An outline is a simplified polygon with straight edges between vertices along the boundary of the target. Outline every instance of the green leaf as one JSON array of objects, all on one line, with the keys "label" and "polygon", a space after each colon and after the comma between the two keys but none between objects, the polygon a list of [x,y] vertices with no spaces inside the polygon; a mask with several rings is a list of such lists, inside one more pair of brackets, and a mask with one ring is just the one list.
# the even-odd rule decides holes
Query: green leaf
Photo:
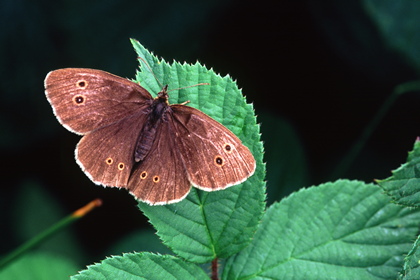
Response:
[{"label": "green leaf", "polygon": [[209,70],[197,63],[193,65],[175,63],[169,64],[153,56],[141,45],[137,41],[131,40],[139,56],[145,60],[151,69],[146,68],[143,60],[139,60],[141,65],[141,71],[137,73],[137,81],[154,95],[161,89],[150,69],[163,84],[168,84],[170,89],[194,85],[200,83],[210,83],[210,85],[204,85],[171,91],[169,100],[171,104],[189,101],[188,105],[197,108],[221,123],[237,135],[253,154],[257,163],[255,174],[242,184],[221,191],[211,192],[205,192],[192,188],[188,197],[179,203],[163,206],[150,206],[140,202],[139,206],[156,229],[159,236],[175,253],[189,261],[202,263],[211,261],[215,258],[225,258],[237,252],[249,244],[257,226],[265,206],[265,166],[262,161],[263,151],[259,130],[254,113],[252,105],[247,104],[244,97],[234,81],[228,76],[222,77]]},{"label": "green leaf", "polygon": [[419,248],[420,242],[420,236],[418,236],[417,239],[412,248],[405,258],[404,268],[401,274],[399,279],[410,280],[415,280],[420,279],[420,252]]},{"label": "green leaf", "polygon": [[410,152],[406,163],[394,171],[392,176],[384,180],[377,180],[377,183],[385,190],[387,194],[391,196],[396,203],[402,205],[420,207],[420,141],[418,140],[414,143],[414,148],[412,152]]},{"label": "green leaf", "polygon": [[55,280],[66,279],[77,271],[77,267],[67,259],[56,254],[52,254],[36,252],[37,253],[29,253],[6,267],[0,271],[0,279],[20,279],[43,280]]},{"label": "green leaf", "polygon": [[126,280],[137,279],[159,280],[164,279],[209,279],[206,273],[201,268],[194,264],[186,262],[178,258],[167,255],[158,255],[150,253],[129,253],[122,256],[115,256],[105,259],[100,264],[90,265],[87,269],[72,277],[70,279],[79,280],[89,279],[100,280],[109,280],[122,279]]},{"label": "green leaf", "polygon": [[250,245],[239,253],[227,260],[222,279],[387,279],[395,279],[402,267],[403,255],[409,251],[419,228],[420,214],[417,210],[408,209],[389,203],[389,198],[382,194],[381,189],[374,185],[356,181],[340,180],[296,192],[280,202],[269,207]]}]

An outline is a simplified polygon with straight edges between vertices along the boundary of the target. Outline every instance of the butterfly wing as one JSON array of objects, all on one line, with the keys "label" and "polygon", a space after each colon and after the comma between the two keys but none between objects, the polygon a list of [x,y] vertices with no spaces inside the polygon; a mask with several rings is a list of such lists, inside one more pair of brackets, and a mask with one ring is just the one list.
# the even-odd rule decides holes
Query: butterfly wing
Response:
[{"label": "butterfly wing", "polygon": [[78,144],[75,153],[77,162],[82,169],[92,181],[98,184],[115,187],[126,187],[133,167],[135,163],[134,158],[134,152],[139,134],[143,127],[147,119],[147,115],[140,111],[135,114],[127,117],[116,123],[98,129],[85,135]]},{"label": "butterfly wing", "polygon": [[78,134],[84,134],[90,131],[106,126],[123,119],[127,116],[135,113],[142,105],[150,104],[153,101],[151,95],[141,86],[124,78],[119,77],[103,71],[91,69],[73,68],[68,68],[51,71],[47,76],[45,80],[46,97],[52,106],[54,113],[61,124],[69,130]]},{"label": "butterfly wing", "polygon": [[242,182],[254,173],[255,161],[251,153],[234,134],[222,125],[196,109],[182,105],[172,105],[168,114],[160,118],[150,150],[141,162],[136,163],[134,157],[138,139],[143,127],[147,123],[153,101],[152,97],[144,88],[128,80],[100,70],[67,68],[53,71],[48,74],[45,80],[46,95],[60,123],[72,132],[85,135],[76,147],[76,158],[83,171],[96,183],[108,186],[125,187],[137,198],[151,204],[167,204],[182,200],[188,193],[192,184],[197,187],[208,191],[222,189]]},{"label": "butterfly wing", "polygon": [[131,176],[127,187],[132,194],[139,199],[152,205],[160,205],[178,202],[184,198],[190,191],[191,185],[188,179],[184,165],[180,156],[180,152],[177,148],[175,141],[174,132],[171,126],[171,121],[160,121],[152,146],[148,154],[143,161],[137,163]]},{"label": "butterfly wing", "polygon": [[175,140],[188,175],[189,181],[197,188],[209,191],[224,189],[230,186],[238,184],[244,181],[254,173],[256,166],[255,160],[252,154],[248,148],[242,144],[241,140],[224,126],[197,109],[182,105],[172,105],[173,113],[173,124],[176,135]]},{"label": "butterfly wing", "polygon": [[72,132],[85,135],[80,141],[75,152],[77,162],[90,179],[98,184],[121,187],[127,186],[128,181],[134,162],[133,154],[138,136],[146,120],[148,109],[152,101],[151,95],[143,88],[137,84],[128,80],[100,70],[76,68],[54,70],[48,74],[45,80],[46,97],[51,104],[55,115],[62,125]]}]

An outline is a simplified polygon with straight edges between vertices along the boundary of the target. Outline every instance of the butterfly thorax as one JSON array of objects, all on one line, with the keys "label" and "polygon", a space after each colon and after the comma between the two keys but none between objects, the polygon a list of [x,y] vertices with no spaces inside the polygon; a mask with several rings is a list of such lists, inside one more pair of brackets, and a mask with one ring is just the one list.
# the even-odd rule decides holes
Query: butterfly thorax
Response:
[{"label": "butterfly thorax", "polygon": [[165,86],[161,92],[159,92],[157,97],[153,100],[149,110],[148,111],[147,121],[146,121],[140,134],[138,139],[134,155],[136,163],[142,161],[148,154],[151,148],[156,137],[157,129],[159,127],[159,123],[167,120],[166,113],[171,110],[171,109],[168,103],[167,86]]}]

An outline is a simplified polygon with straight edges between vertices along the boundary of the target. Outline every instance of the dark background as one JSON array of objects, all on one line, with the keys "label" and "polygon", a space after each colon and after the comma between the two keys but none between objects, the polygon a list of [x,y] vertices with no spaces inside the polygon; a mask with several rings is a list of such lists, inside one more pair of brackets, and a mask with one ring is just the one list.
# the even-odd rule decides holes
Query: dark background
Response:
[{"label": "dark background", "polygon": [[[293,190],[335,179],[331,174],[396,85],[418,78],[416,67],[401,51],[391,47],[360,1],[211,1],[119,1],[115,0],[99,1],[9,1],[1,1],[0,14],[0,68],[1,78],[0,127],[1,171],[2,179],[0,203],[1,241],[0,254],[6,253],[24,240],[16,231],[23,215],[29,211],[36,216],[43,204],[24,210],[28,205],[21,197],[32,188],[39,188],[60,207],[63,214],[69,213],[96,197],[104,199],[104,206],[73,226],[73,233],[91,262],[103,259],[106,247],[129,232],[149,226],[144,216],[137,210],[136,201],[124,191],[96,186],[84,175],[74,160],[74,149],[80,137],[69,132],[59,125],[44,95],[43,80],[50,70],[67,67],[82,67],[102,69],[123,77],[133,78],[137,67],[136,55],[128,39],[135,38],[152,52],[168,61],[176,60],[193,63],[197,60],[223,75],[229,74],[237,81],[248,101],[254,104],[265,142],[267,169],[268,203],[279,200]],[[411,93],[400,97],[373,132],[372,136],[349,169],[338,176],[367,182],[388,177],[405,159],[419,133],[419,94]]]}]

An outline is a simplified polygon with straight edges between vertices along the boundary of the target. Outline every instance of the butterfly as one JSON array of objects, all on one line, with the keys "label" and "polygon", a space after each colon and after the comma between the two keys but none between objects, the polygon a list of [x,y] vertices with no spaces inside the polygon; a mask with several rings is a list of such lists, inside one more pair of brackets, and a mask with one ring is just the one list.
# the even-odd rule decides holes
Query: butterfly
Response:
[{"label": "butterfly", "polygon": [[75,152],[76,161],[84,172],[94,183],[113,187],[126,188],[137,199],[152,205],[162,205],[178,202],[185,198],[191,189],[191,185],[201,190],[210,191],[220,190],[243,182],[255,172],[256,164],[253,155],[237,136],[221,124],[199,110],[184,104],[168,104],[168,86],[164,86],[154,99],[149,92],[137,83],[100,70],[77,68],[68,68],[51,71],[47,75],[45,81],[45,93],[59,122],[70,131],[83,136],[77,145]]}]

